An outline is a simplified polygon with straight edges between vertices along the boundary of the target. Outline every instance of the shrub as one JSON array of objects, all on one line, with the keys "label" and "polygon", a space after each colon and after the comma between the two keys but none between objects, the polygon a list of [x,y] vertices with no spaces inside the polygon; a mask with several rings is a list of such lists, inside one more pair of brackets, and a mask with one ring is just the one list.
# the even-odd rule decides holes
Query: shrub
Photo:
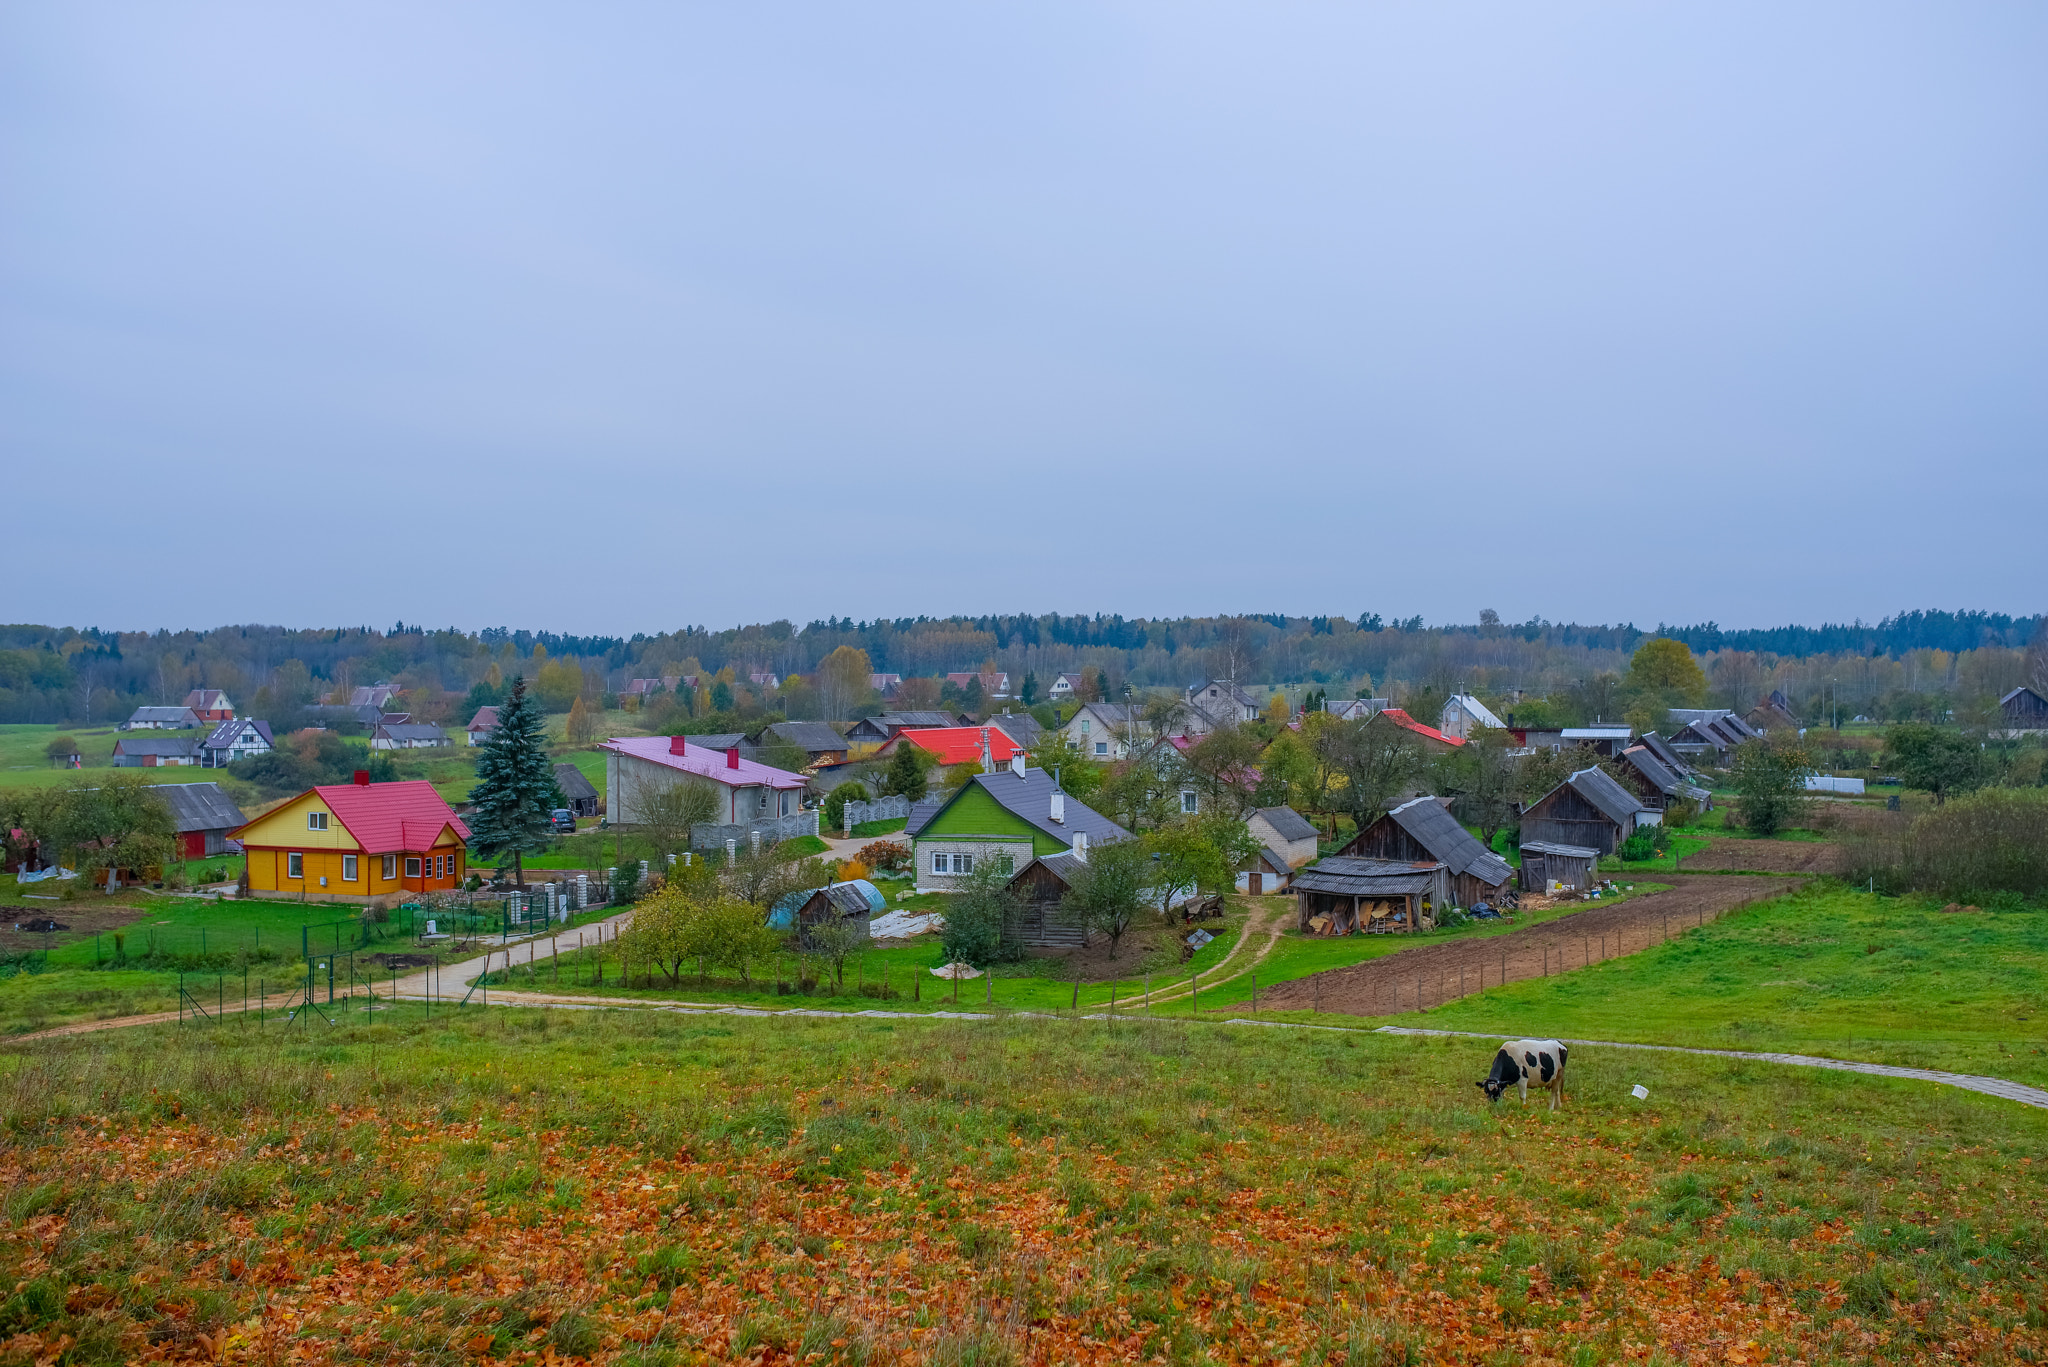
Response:
[{"label": "shrub", "polygon": [[2026,897],[2048,893],[2048,793],[2038,789],[1986,789],[1911,819],[1900,813],[1869,812],[1844,821],[1843,845],[1849,877],[1889,892],[1922,891],[1998,905],[2000,892]]},{"label": "shrub", "polygon": [[837,786],[826,797],[822,806],[826,829],[840,830],[845,828],[844,809],[848,801],[863,802],[870,800],[866,787],[856,781]]},{"label": "shrub", "polygon": [[912,847],[901,843],[888,841],[876,841],[862,847],[856,856],[858,862],[876,870],[896,871],[910,867],[913,857]]}]

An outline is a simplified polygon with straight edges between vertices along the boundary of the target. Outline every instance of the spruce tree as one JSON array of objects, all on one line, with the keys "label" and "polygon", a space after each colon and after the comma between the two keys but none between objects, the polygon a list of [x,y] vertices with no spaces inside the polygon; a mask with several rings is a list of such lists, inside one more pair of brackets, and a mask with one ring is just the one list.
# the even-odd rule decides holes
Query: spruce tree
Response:
[{"label": "spruce tree", "polygon": [[495,860],[509,852],[514,858],[516,884],[523,889],[523,852],[545,849],[551,830],[551,813],[559,789],[546,751],[542,717],[527,693],[522,675],[513,679],[508,700],[500,709],[496,727],[481,747],[477,767],[478,781],[470,795],[475,811],[465,819],[471,831],[470,849],[481,858]]}]

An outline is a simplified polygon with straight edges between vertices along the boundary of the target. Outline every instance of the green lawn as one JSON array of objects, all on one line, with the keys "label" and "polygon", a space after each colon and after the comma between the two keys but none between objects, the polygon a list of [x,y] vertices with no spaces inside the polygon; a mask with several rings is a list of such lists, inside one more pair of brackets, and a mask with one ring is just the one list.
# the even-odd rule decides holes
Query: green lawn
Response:
[{"label": "green lawn", "polygon": [[859,1364],[1186,1363],[2028,1362],[2048,1355],[2040,1165],[2048,1162],[2048,1115],[1957,1089],[1670,1055],[1575,1052],[1565,1111],[1478,1099],[1492,1043],[1148,1022],[832,1020],[406,1007],[376,1018],[121,1031],[0,1050],[0,1160],[16,1177],[0,1194],[0,1302],[11,1354],[84,1364],[148,1360],[174,1344],[188,1362],[225,1340],[227,1362],[593,1361],[647,1367],[705,1360]]},{"label": "green lawn", "polygon": [[849,836],[856,838],[874,839],[905,830],[907,823],[905,818],[858,823],[849,832]]},{"label": "green lawn", "polygon": [[1410,1022],[1439,1028],[1805,1053],[1989,1074],[2048,1086],[2048,911],[1942,915],[1939,900],[1882,897],[1816,883],[1795,894],[1746,907],[1662,945],[1557,977],[1525,981],[1435,1008]]}]

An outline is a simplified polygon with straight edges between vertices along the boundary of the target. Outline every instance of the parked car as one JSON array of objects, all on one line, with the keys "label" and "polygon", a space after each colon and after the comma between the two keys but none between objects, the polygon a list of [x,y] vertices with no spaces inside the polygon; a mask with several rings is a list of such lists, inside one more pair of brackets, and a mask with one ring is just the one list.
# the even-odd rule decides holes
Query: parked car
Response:
[{"label": "parked car", "polygon": [[576,829],[576,818],[571,810],[565,808],[553,810],[551,814],[553,830],[559,833],[573,833]]}]

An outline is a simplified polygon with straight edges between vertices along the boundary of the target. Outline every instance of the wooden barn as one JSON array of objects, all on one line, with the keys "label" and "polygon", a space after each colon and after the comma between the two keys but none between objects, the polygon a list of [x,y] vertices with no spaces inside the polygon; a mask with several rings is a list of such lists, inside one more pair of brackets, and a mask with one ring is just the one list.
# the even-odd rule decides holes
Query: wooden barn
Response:
[{"label": "wooden barn", "polygon": [[1513,881],[1514,871],[1505,859],[1490,851],[1458,822],[1438,798],[1428,795],[1405,802],[1366,827],[1339,852],[1343,856],[1409,862],[1440,862],[1450,870],[1450,902],[1468,907],[1481,900],[1496,900]]},{"label": "wooden barn", "polygon": [[1524,891],[1547,892],[1552,881],[1580,891],[1589,890],[1596,880],[1599,852],[1592,848],[1540,842],[1526,842],[1520,847],[1522,860],[1519,875],[1519,888]]},{"label": "wooden barn", "polygon": [[1588,768],[1572,774],[1568,779],[1523,810],[1521,829],[1524,849],[1531,841],[1593,848],[1601,855],[1609,855],[1641,825],[1658,825],[1661,816],[1600,768]]},{"label": "wooden barn", "polygon": [[152,785],[149,790],[163,799],[172,813],[179,858],[190,860],[240,852],[229,847],[229,833],[245,825],[248,819],[216,782]]},{"label": "wooden barn", "polygon": [[1085,863],[1083,855],[1070,851],[1036,857],[1019,870],[1007,885],[1012,909],[1005,915],[1003,931],[1005,941],[1030,947],[1063,948],[1085,947],[1090,938],[1083,928],[1061,922],[1058,906],[1071,887],[1072,874]]},{"label": "wooden barn", "polygon": [[886,900],[865,880],[850,880],[814,890],[794,908],[794,922],[800,936],[807,939],[813,929],[824,924],[837,923],[856,928],[859,935],[868,936],[870,916],[887,907]]},{"label": "wooden barn", "polygon": [[2048,697],[2030,687],[2022,686],[2014,689],[2000,699],[2001,722],[2008,738],[2035,732],[2048,731]]},{"label": "wooden barn", "polygon": [[593,818],[599,815],[599,795],[593,784],[574,764],[562,763],[554,766],[556,781],[569,810],[578,818]]},{"label": "wooden barn", "polygon": [[1433,922],[1436,909],[1449,903],[1450,871],[1443,863],[1394,861],[1333,856],[1297,873],[1292,886],[1297,899],[1299,928],[1305,933],[1326,936],[1366,933],[1410,932]]},{"label": "wooden barn", "polygon": [[1627,775],[1627,786],[1653,811],[1663,812],[1674,802],[1692,802],[1700,811],[1711,808],[1711,796],[1708,791],[1692,784],[1662,761],[1650,747],[1638,744],[1625,750],[1620,757]]}]

